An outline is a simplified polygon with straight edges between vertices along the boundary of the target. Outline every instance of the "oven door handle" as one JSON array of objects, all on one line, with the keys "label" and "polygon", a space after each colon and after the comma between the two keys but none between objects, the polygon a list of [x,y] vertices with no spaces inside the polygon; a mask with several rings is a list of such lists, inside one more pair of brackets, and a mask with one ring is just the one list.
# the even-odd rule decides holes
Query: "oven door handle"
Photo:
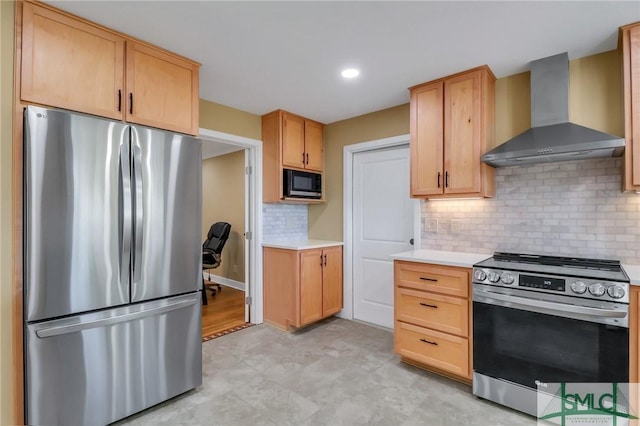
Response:
[{"label": "oven door handle", "polygon": [[558,312],[604,318],[624,318],[628,315],[627,311],[596,308],[544,301],[503,294],[485,290],[480,292],[474,292],[474,301],[485,303],[491,303],[491,299],[506,302],[511,306],[515,306],[539,308]]}]

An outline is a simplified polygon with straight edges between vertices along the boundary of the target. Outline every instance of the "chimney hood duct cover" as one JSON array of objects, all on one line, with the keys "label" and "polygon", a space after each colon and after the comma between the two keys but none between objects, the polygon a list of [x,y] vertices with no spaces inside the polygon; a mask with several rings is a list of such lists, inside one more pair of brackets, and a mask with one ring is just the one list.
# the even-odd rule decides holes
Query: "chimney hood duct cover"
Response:
[{"label": "chimney hood duct cover", "polygon": [[603,157],[621,157],[626,141],[622,138],[568,122],[569,76],[569,65],[567,52],[531,62],[531,118],[532,128],[484,154],[481,158],[483,162],[496,167],[544,163]]}]

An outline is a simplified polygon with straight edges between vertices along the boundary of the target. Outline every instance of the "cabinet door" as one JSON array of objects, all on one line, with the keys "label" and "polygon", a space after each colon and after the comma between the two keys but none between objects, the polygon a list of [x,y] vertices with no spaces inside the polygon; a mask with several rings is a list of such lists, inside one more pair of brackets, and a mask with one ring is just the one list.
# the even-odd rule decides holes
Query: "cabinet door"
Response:
[{"label": "cabinet door", "polygon": [[305,164],[305,148],[304,144],[305,130],[305,120],[301,117],[286,113],[283,113],[282,132],[282,162],[284,167],[304,168]]},{"label": "cabinet door", "polygon": [[127,41],[127,64],[126,85],[127,89],[126,110],[126,120],[131,122],[174,131],[191,134],[198,134],[199,106],[198,84],[199,78],[199,65],[162,51],[137,43]]},{"label": "cabinet door", "polygon": [[323,262],[324,266],[323,275],[323,317],[332,315],[340,311],[343,306],[343,272],[342,247],[334,247],[323,250]]},{"label": "cabinet door", "polygon": [[445,193],[449,194],[464,193],[479,193],[481,189],[481,164],[479,160],[481,153],[482,121],[481,98],[481,72],[477,71],[446,80],[444,87],[444,147]]},{"label": "cabinet door", "polygon": [[323,318],[323,275],[323,254],[322,250],[310,250],[300,252],[300,325],[304,325]]},{"label": "cabinet door", "polygon": [[630,81],[627,82],[628,88],[625,88],[630,98],[630,122],[627,128],[630,126],[630,135],[627,131],[627,147],[630,148],[630,158],[626,159],[628,166],[625,172],[630,174],[630,179],[626,179],[629,184],[627,189],[640,189],[640,25],[634,27],[629,30],[629,41]]},{"label": "cabinet door", "polygon": [[410,106],[411,184],[411,195],[415,197],[422,197],[428,195],[442,194],[444,185],[443,154],[443,82],[436,83],[423,86],[412,90]]},{"label": "cabinet door", "polygon": [[305,120],[305,168],[316,171],[321,172],[323,171],[324,161],[324,152],[323,125],[316,122]]},{"label": "cabinet door", "polygon": [[100,29],[89,24],[25,1],[23,8],[22,62],[21,81],[21,100],[83,112],[116,119],[122,119],[124,67],[124,39],[110,32]]}]

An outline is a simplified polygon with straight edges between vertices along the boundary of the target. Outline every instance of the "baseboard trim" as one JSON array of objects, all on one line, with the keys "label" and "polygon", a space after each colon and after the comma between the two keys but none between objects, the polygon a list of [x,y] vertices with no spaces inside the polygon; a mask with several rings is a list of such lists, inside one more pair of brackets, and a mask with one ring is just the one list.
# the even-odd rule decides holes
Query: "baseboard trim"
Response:
[{"label": "baseboard trim", "polygon": [[231,279],[219,276],[209,273],[205,273],[205,278],[210,281],[233,288],[238,290],[245,291],[245,283],[241,282]]}]

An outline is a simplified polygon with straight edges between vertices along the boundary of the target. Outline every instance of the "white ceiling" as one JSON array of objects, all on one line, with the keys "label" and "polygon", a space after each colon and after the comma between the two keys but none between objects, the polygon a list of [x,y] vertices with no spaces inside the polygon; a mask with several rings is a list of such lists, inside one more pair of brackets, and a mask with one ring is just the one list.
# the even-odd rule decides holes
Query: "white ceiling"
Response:
[{"label": "white ceiling", "polygon": [[[640,1],[542,1],[520,2],[458,1],[389,2],[344,1],[256,2],[234,1],[48,1],[60,8],[201,62],[199,97],[259,115],[280,108],[323,122],[329,123],[408,102],[407,87],[487,63],[498,78],[527,70],[531,60],[567,51],[571,59],[615,49],[619,26],[640,20]],[[344,81],[339,72],[347,66],[357,67],[362,71],[358,80]]]}]

